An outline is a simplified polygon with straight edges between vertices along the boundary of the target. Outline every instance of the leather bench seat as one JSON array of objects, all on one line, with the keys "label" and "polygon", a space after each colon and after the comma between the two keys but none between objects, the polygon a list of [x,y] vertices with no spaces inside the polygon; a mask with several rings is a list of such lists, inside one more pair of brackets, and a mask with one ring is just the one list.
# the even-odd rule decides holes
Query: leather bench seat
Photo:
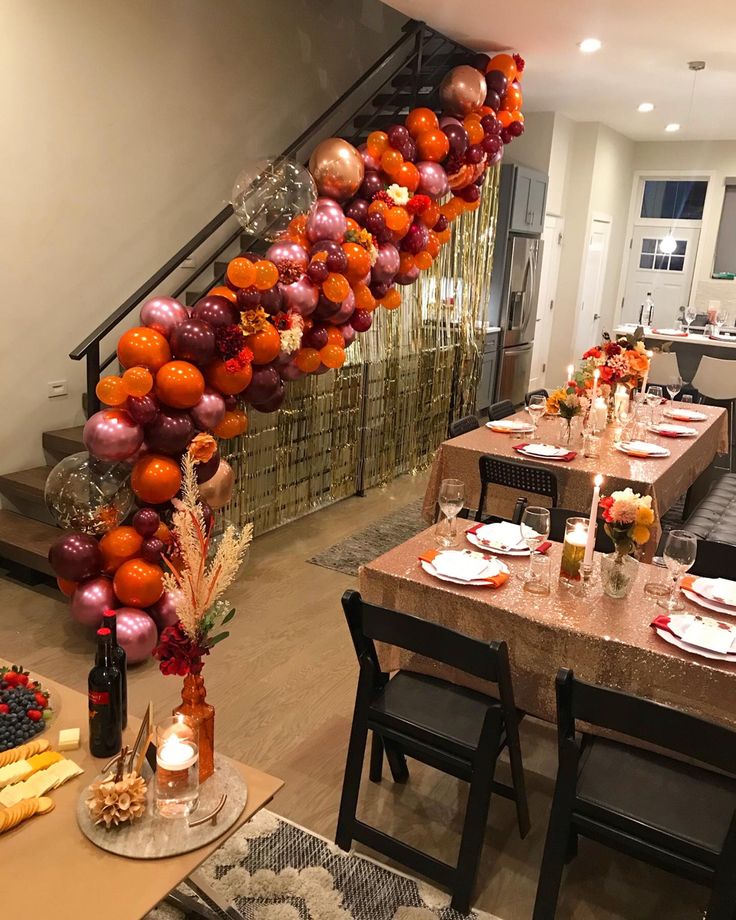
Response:
[{"label": "leather bench seat", "polygon": [[707,495],[683,524],[683,528],[702,539],[736,545],[736,473],[726,473],[715,483]]}]

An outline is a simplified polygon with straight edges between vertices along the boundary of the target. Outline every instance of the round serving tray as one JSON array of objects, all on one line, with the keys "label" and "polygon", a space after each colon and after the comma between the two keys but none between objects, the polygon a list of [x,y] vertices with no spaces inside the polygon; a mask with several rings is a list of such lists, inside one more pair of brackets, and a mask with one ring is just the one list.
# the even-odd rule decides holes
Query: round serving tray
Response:
[{"label": "round serving tray", "polygon": [[[146,765],[144,772],[148,787],[148,807],[145,815],[133,824],[108,829],[94,823],[85,803],[89,793],[88,785],[81,794],[77,806],[77,819],[80,829],[91,842],[102,849],[117,855],[139,859],[153,859],[183,854],[203,846],[218,838],[234,824],[242,813],[247,801],[247,785],[237,770],[223,757],[215,754],[215,773],[200,786],[199,804],[189,817],[164,818],[155,811],[155,785],[153,776]],[[228,795],[224,806],[212,820],[195,827],[189,827],[188,820],[195,821],[215,809],[223,794]]]}]

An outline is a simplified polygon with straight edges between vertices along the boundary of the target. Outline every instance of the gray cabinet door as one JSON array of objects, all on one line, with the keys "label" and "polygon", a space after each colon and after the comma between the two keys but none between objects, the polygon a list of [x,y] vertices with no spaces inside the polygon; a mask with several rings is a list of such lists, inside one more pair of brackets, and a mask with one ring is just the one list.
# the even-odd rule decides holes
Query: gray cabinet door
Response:
[{"label": "gray cabinet door", "polygon": [[482,359],[481,372],[476,392],[476,412],[486,410],[494,400],[494,394],[497,363],[497,351],[485,352]]},{"label": "gray cabinet door", "polygon": [[517,232],[530,232],[530,210],[529,203],[532,177],[530,173],[520,166],[517,170],[513,201],[510,230]]},{"label": "gray cabinet door", "polygon": [[536,175],[531,177],[528,204],[528,208],[530,220],[529,225],[529,232],[542,233],[544,228],[545,206],[546,202],[547,182],[546,177]]}]

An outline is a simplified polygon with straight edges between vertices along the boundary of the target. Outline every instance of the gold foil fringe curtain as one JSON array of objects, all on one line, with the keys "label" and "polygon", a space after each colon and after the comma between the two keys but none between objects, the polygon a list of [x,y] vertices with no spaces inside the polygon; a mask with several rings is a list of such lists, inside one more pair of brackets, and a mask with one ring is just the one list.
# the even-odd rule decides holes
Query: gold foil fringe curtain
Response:
[{"label": "gold foil fringe curtain", "polygon": [[453,234],[430,269],[421,273],[416,284],[403,288],[402,304],[395,312],[377,308],[371,330],[357,336],[342,369],[288,383],[286,401],[276,414],[249,413],[250,427],[247,434],[228,443],[233,451],[225,458],[233,465],[237,481],[232,501],[225,511],[226,517],[238,525],[253,521],[256,533],[262,533],[334,501],[428,465],[438,444],[446,438],[449,421],[473,412],[488,308],[498,194],[499,166],[487,171],[479,208],[458,218],[453,224]]}]

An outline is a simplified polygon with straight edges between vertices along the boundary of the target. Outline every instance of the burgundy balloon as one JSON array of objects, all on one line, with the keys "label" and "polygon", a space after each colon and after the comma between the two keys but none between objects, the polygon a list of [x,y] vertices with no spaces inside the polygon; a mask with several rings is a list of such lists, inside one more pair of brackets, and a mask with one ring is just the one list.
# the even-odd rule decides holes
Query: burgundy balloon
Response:
[{"label": "burgundy balloon", "polygon": [[399,269],[400,261],[400,256],[399,251],[396,246],[391,243],[383,243],[378,246],[378,251],[376,261],[372,268],[371,276],[372,282],[379,282],[389,284]]},{"label": "burgundy balloon", "polygon": [[384,189],[384,183],[379,172],[375,171],[366,171],[364,178],[358,193],[360,197],[371,201],[376,194]]},{"label": "burgundy balloon", "polygon": [[430,161],[421,161],[415,165],[420,174],[420,182],[416,193],[427,195],[432,198],[437,198],[443,196],[448,191],[448,183],[447,174],[442,166],[438,163]]},{"label": "burgundy balloon", "polygon": [[485,73],[485,80],[487,89],[496,93],[499,97],[505,94],[508,84],[508,80],[506,76],[502,71],[497,70],[493,70]]},{"label": "burgundy balloon", "polygon": [[407,272],[397,274],[393,281],[397,284],[404,285],[410,285],[414,283],[419,276],[420,271],[415,265]]},{"label": "burgundy balloon", "polygon": [[500,133],[501,139],[504,145],[508,144],[512,141],[513,137],[511,133],[508,128],[503,128]]},{"label": "burgundy balloon", "polygon": [[332,252],[342,251],[340,244],[332,240],[327,239],[319,240],[313,244],[309,251],[310,260],[318,253],[323,252],[328,254]]},{"label": "burgundy balloon", "polygon": [[494,112],[498,112],[501,102],[501,97],[494,89],[488,89],[485,99],[484,104],[494,110]]},{"label": "burgundy balloon", "polygon": [[298,268],[303,272],[305,271],[308,263],[308,258],[306,250],[302,246],[295,242],[286,240],[280,240],[271,245],[267,250],[264,258],[271,261],[278,266],[280,262],[286,262],[295,263]]},{"label": "burgundy balloon", "polygon": [[342,213],[342,204],[334,198],[326,196],[319,196],[316,201],[314,207],[319,208],[331,209]]},{"label": "burgundy balloon", "polygon": [[84,533],[72,531],[63,534],[55,540],[49,550],[48,558],[54,572],[58,577],[68,580],[77,582],[96,577],[101,571],[103,564],[102,556],[97,540],[93,537]]},{"label": "burgundy balloon", "polygon": [[387,294],[391,286],[391,282],[383,282],[372,280],[370,286],[371,293],[373,294],[376,299],[381,299]]},{"label": "burgundy balloon", "polygon": [[340,207],[319,206],[319,202],[309,215],[306,225],[306,236],[310,242],[326,239],[341,241],[347,229],[347,223],[345,215]]},{"label": "burgundy balloon", "polygon": [[502,142],[499,136],[494,134],[490,134],[485,137],[481,143],[482,148],[488,155],[492,155],[498,151],[502,146]]},{"label": "burgundy balloon", "polygon": [[233,394],[224,396],[225,407],[227,411],[233,411],[238,408],[238,404],[237,399]]},{"label": "burgundy balloon", "polygon": [[525,127],[524,123],[517,121],[513,121],[508,127],[508,131],[515,137],[519,137],[524,133]]},{"label": "burgundy balloon", "polygon": [[441,213],[433,229],[437,234],[447,229],[449,225],[449,220]]},{"label": "burgundy balloon", "polygon": [[359,225],[363,226],[368,215],[368,203],[365,199],[359,198],[355,198],[345,207],[345,216],[356,221]]},{"label": "burgundy balloon", "polygon": [[285,397],[285,386],[279,378],[277,387],[269,397],[261,402],[252,404],[252,408],[259,412],[266,413],[277,411],[281,406]]},{"label": "burgundy balloon", "polygon": [[479,143],[471,146],[467,149],[465,156],[466,162],[472,165],[477,165],[482,161],[484,153],[483,149]]},{"label": "burgundy balloon", "polygon": [[283,296],[281,287],[278,284],[264,291],[260,292],[260,303],[264,310],[271,315],[275,315],[282,311],[283,303]]},{"label": "burgundy balloon", "polygon": [[116,612],[117,629],[116,629],[118,642],[125,650],[127,657],[127,663],[130,665],[139,663],[148,659],[157,643],[158,639],[156,624],[150,615],[141,609],[126,607],[119,607]]},{"label": "burgundy balloon", "polygon": [[218,469],[220,460],[219,450],[215,450],[213,456],[207,461],[201,462],[196,465],[196,474],[198,483],[202,484],[207,482],[214,476]]},{"label": "burgundy balloon", "polygon": [[272,364],[260,366],[253,365],[253,374],[251,382],[243,394],[246,400],[253,406],[264,402],[272,396],[279,386],[282,386],[278,372]]},{"label": "burgundy balloon", "polygon": [[187,319],[189,315],[187,308],[171,297],[157,296],[145,301],[140,310],[140,321],[142,325],[156,330],[168,339],[175,327]]},{"label": "burgundy balloon", "polygon": [[174,456],[178,456],[183,452],[195,433],[195,428],[193,420],[187,411],[168,408],[162,408],[154,420],[145,429],[146,442],[150,451]]},{"label": "burgundy balloon", "polygon": [[125,409],[103,409],[90,417],[85,424],[83,431],[83,443],[88,452],[97,459],[109,461],[122,461],[132,456],[140,447],[143,441],[143,430]]},{"label": "burgundy balloon", "polygon": [[399,124],[393,124],[388,128],[386,132],[388,136],[390,146],[398,149],[402,143],[410,138],[410,134],[405,125]]},{"label": "burgundy balloon", "polygon": [[159,514],[153,508],[141,508],[135,514],[132,519],[132,525],[139,534],[145,538],[152,537],[156,532],[161,522]]},{"label": "burgundy balloon", "polygon": [[385,219],[380,212],[374,212],[368,214],[365,221],[365,228],[371,233],[375,235],[383,232],[386,228]]},{"label": "burgundy balloon", "polygon": [[410,137],[409,137],[401,143],[397,148],[402,155],[405,161],[412,162],[416,161],[417,150],[415,141]]},{"label": "burgundy balloon", "polygon": [[324,294],[320,294],[317,307],[313,314],[315,319],[322,321],[324,321],[335,315],[340,310],[340,304],[332,301],[325,297]]},{"label": "burgundy balloon", "polygon": [[353,291],[351,289],[348,294],[339,306],[339,309],[331,316],[327,318],[327,322],[333,325],[340,325],[348,320],[355,308],[355,299]]},{"label": "burgundy balloon", "polygon": [[356,309],[352,315],[349,322],[355,331],[361,333],[366,331],[371,327],[373,319],[372,314],[370,311],[362,309]]},{"label": "burgundy balloon", "polygon": [[302,276],[299,280],[289,285],[282,285],[281,290],[284,308],[298,313],[304,317],[309,316],[316,308],[319,296],[319,290],[306,276]]},{"label": "burgundy balloon", "polygon": [[480,189],[476,184],[472,184],[460,190],[460,197],[464,200],[471,203],[477,201],[480,197]]},{"label": "burgundy balloon", "polygon": [[118,602],[113,589],[112,579],[101,576],[84,582],[76,588],[70,600],[70,612],[73,619],[85,627],[97,629],[101,624],[104,611],[117,606]]},{"label": "burgundy balloon", "polygon": [[164,542],[156,537],[150,537],[143,541],[140,552],[140,556],[147,562],[154,564],[158,564],[161,560],[161,556],[165,548]]},{"label": "burgundy balloon", "polygon": [[199,430],[211,431],[222,421],[226,410],[225,402],[221,394],[212,388],[206,388],[199,402],[188,411],[194,424]]},{"label": "burgundy balloon", "polygon": [[328,344],[328,336],[327,327],[322,324],[315,323],[311,329],[304,331],[302,339],[302,346],[306,348],[314,348],[318,350]]},{"label": "burgundy balloon", "polygon": [[251,287],[238,289],[236,293],[237,305],[238,309],[243,310],[247,310],[255,308],[260,304],[262,293],[254,286],[249,286]]},{"label": "burgundy balloon", "polygon": [[287,363],[279,363],[278,368],[278,372],[282,380],[293,382],[307,375],[298,368],[291,357]]},{"label": "burgundy balloon", "polygon": [[429,241],[428,229],[419,221],[414,221],[402,241],[402,249],[412,254],[416,254],[425,249]]},{"label": "burgundy balloon", "polygon": [[183,603],[183,594],[177,589],[170,591],[165,591],[161,598],[153,605],[148,610],[159,632],[168,626],[174,625],[178,620],[178,607]]},{"label": "burgundy balloon", "polygon": [[475,54],[468,60],[468,64],[478,70],[482,73],[486,73],[486,68],[490,62],[490,56],[481,52]]},{"label": "burgundy balloon", "polygon": [[175,358],[203,366],[209,364],[215,356],[215,334],[213,328],[201,319],[192,318],[187,320],[176,327],[172,333],[170,341],[172,352]]},{"label": "burgundy balloon", "polygon": [[217,295],[208,295],[198,301],[192,310],[192,317],[201,320],[211,326],[218,327],[237,324],[240,318],[238,308],[227,298]]},{"label": "burgundy balloon", "polygon": [[159,410],[159,404],[156,398],[153,394],[148,394],[142,397],[129,397],[126,403],[126,408],[133,420],[140,425],[145,425],[151,422],[155,417]]},{"label": "burgundy balloon", "polygon": [[348,321],[339,327],[339,329],[343,337],[344,347],[347,348],[353,344],[357,333],[353,326]]},{"label": "burgundy balloon", "polygon": [[449,124],[442,130],[448,139],[450,146],[450,151],[456,155],[462,157],[467,149],[469,144],[469,137],[467,131],[462,125],[456,124]]},{"label": "burgundy balloon", "polygon": [[326,279],[329,274],[329,270],[324,260],[316,260],[311,262],[307,270],[307,275],[310,281],[317,285],[321,285]]},{"label": "burgundy balloon", "polygon": [[341,248],[327,254],[326,265],[330,272],[339,273],[343,273],[347,271],[348,265],[348,259],[346,254]]}]

